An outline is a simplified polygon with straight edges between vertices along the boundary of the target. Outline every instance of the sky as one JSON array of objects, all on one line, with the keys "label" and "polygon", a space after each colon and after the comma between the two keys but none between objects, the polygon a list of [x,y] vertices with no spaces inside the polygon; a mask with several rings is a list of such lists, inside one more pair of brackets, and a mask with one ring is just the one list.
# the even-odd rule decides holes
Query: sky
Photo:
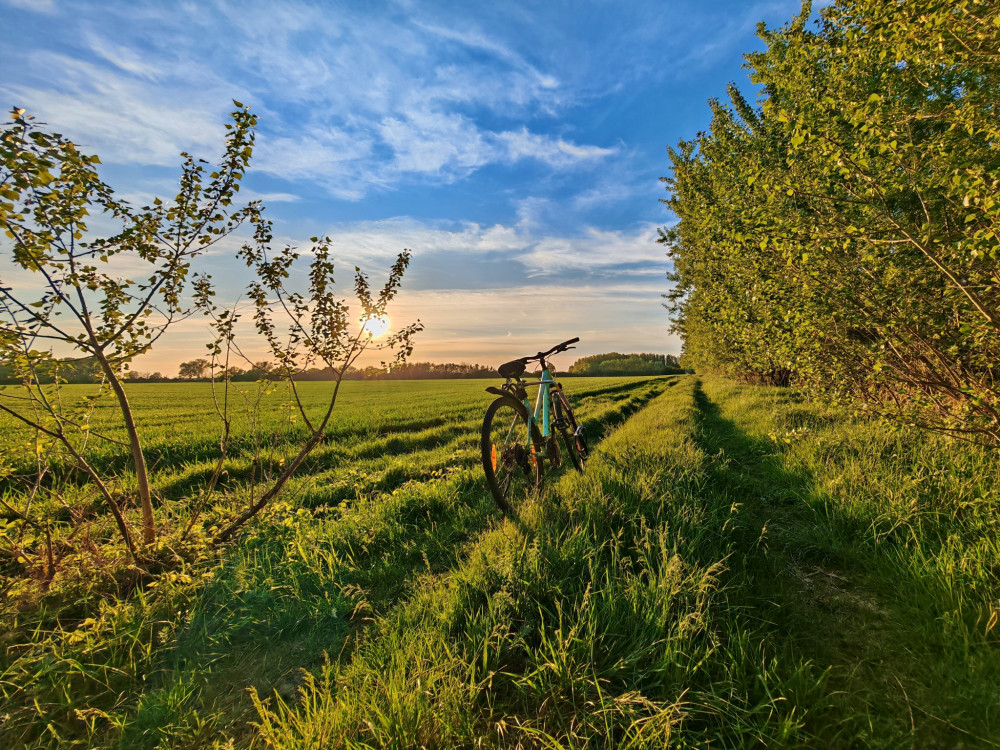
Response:
[{"label": "sky", "polygon": [[[754,97],[741,56],[760,47],[755,25],[781,26],[800,10],[800,0],[517,1],[288,1],[0,0],[0,103],[24,109],[102,159],[102,178],[136,205],[175,194],[182,150],[211,161],[219,158],[232,99],[248,105],[260,117],[253,159],[239,197],[261,200],[275,227],[275,242],[307,248],[309,236],[331,236],[346,299],[355,264],[379,284],[399,250],[412,249],[412,261],[390,316],[394,328],[419,318],[426,328],[416,339],[413,361],[500,363],[578,336],[582,342],[566,358],[612,351],[680,353],[662,304],[669,264],[656,230],[673,222],[660,178],[670,170],[665,149],[709,126],[709,98],[724,98],[729,80]],[[209,337],[204,320],[190,317],[134,364],[134,369],[175,374],[178,362],[202,356]],[[238,304],[249,277],[229,242],[201,261],[219,284],[219,301]],[[265,351],[246,330],[240,338],[250,356]],[[6,261],[0,276],[10,284]]]}]

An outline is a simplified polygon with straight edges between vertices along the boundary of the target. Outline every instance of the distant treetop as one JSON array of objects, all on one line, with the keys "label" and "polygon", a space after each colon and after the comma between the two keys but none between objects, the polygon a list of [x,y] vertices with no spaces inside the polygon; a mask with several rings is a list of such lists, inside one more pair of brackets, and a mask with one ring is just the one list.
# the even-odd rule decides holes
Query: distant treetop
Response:
[{"label": "distant treetop", "polygon": [[681,371],[677,356],[650,353],[626,354],[613,352],[580,358],[568,369],[570,375],[596,376],[655,375],[668,374]]}]

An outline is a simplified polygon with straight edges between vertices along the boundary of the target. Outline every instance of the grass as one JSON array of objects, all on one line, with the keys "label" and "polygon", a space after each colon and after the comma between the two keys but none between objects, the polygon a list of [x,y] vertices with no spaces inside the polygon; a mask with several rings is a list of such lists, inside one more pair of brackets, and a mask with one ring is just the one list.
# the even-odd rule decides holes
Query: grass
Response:
[{"label": "grass", "polygon": [[[99,736],[121,736],[124,746],[174,744],[190,734],[192,746],[200,746],[218,726],[246,719],[252,709],[245,688],[251,684],[271,686],[303,664],[317,662],[349,628],[363,626],[366,617],[403,594],[418,570],[450,564],[463,537],[491,523],[495,512],[481,486],[478,464],[478,421],[490,396],[482,391],[485,383],[382,383],[348,392],[334,437],[317,455],[260,527],[222,560],[209,557],[165,576],[126,599],[99,585],[83,586],[57,578],[48,594],[32,600],[8,596],[5,601],[6,653],[0,676],[11,709],[2,727],[19,741],[94,744]],[[672,380],[603,379],[582,381],[572,390],[593,435],[618,422]],[[181,514],[186,504],[182,488],[190,475],[208,470],[212,457],[200,461],[165,464],[157,475],[162,504]],[[209,405],[207,389],[191,388],[194,405],[178,411],[178,433]],[[166,398],[134,398],[140,421],[162,420]],[[249,456],[236,454],[229,463],[231,491],[240,492],[247,483]],[[153,434],[152,445],[169,444],[169,436]],[[63,686],[65,674],[74,674],[75,684]],[[297,571],[294,585],[285,575]]]},{"label": "grass", "polygon": [[[987,747],[1000,745],[1000,655],[995,624],[1000,608],[1000,464],[992,453],[811,406],[792,391],[682,378],[568,381],[567,389],[596,446],[585,474],[551,473],[543,492],[503,518],[485,493],[476,451],[477,421],[489,398],[479,383],[353,383],[335,434],[285,500],[224,553],[179,565],[124,597],[109,598],[95,585],[6,604],[0,666],[0,745],[138,747],[586,747]],[[184,493],[210,459],[211,437],[203,436],[205,455],[163,437],[162,501],[183,507]],[[231,457],[231,492],[250,482],[249,451]],[[149,420],[169,409],[150,403]]]}]

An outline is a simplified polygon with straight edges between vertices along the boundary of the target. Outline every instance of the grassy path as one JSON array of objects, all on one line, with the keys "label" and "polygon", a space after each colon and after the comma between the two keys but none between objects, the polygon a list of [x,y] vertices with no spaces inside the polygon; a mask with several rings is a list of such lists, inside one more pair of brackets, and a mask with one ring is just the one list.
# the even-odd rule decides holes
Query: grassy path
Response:
[{"label": "grassy path", "polygon": [[[985,627],[997,591],[995,537],[983,536],[997,522],[996,460],[954,444],[917,444],[878,425],[857,425],[799,401],[792,394],[709,384],[694,393],[699,412],[699,446],[713,458],[712,477],[715,490],[742,502],[743,554],[730,560],[731,573],[743,588],[734,591],[733,602],[746,607],[748,616],[772,622],[770,635],[786,663],[808,664],[811,679],[821,686],[803,719],[803,737],[811,737],[817,746],[916,747],[1000,747],[1000,694],[996,690],[1000,656]],[[928,487],[927,476],[945,479]]]}]

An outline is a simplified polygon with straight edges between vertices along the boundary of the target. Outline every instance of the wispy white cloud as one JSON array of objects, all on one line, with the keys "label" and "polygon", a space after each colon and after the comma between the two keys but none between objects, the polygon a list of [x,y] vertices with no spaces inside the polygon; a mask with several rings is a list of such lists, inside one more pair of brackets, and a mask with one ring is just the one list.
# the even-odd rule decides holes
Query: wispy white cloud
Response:
[{"label": "wispy white cloud", "polygon": [[[539,69],[507,45],[470,25],[458,30],[406,15],[382,17],[345,7],[286,2],[277,14],[271,5],[219,3],[203,6],[188,4],[166,10],[147,3],[128,9],[113,5],[88,14],[81,9],[83,42],[93,55],[32,49],[26,71],[46,71],[45,77],[0,82],[0,92],[97,149],[108,163],[172,165],[182,149],[204,154],[218,151],[230,98],[252,104],[262,116],[254,169],[292,181],[316,181],[335,197],[356,200],[370,192],[429,177],[446,184],[463,178],[488,164],[512,165],[528,159],[558,169],[594,164],[617,150],[521,126],[514,129],[491,127],[474,110],[503,118],[555,111],[566,94],[556,75]],[[226,35],[209,40],[203,37],[222,18],[228,26]],[[146,34],[113,34],[115,25],[142,28]]]},{"label": "wispy white cloud", "polygon": [[455,114],[445,114],[428,110],[420,110],[407,113],[405,119],[387,118],[380,125],[381,140],[393,150],[394,156],[392,167],[395,171],[437,174],[456,171],[466,173],[492,160],[493,151],[476,126],[469,118]]},{"label": "wispy white cloud", "polygon": [[487,52],[495,57],[508,63],[515,69],[527,73],[537,87],[544,90],[554,90],[560,85],[556,77],[550,74],[543,73],[525,60],[525,58],[497,40],[475,30],[460,30],[440,25],[416,21],[414,25],[432,34],[438,38],[457,42],[463,46]]},{"label": "wispy white cloud", "polygon": [[519,258],[532,275],[548,275],[585,271],[599,273],[610,272],[617,267],[632,264],[643,264],[643,275],[661,278],[666,261],[664,248],[656,244],[656,225],[646,224],[633,231],[609,231],[589,227],[580,236],[546,236],[533,245]]},{"label": "wispy white cloud", "polygon": [[613,267],[640,263],[650,265],[650,275],[661,276],[666,261],[664,248],[656,243],[656,224],[642,224],[630,229],[613,231],[587,227],[569,235],[550,234],[540,226],[522,222],[512,226],[500,224],[485,226],[472,222],[436,226],[410,217],[352,223],[331,226],[326,233],[333,238],[339,253],[346,258],[380,262],[393,257],[404,247],[412,249],[416,258],[437,253],[461,253],[472,256],[491,253],[499,254],[522,265],[529,275],[542,275],[571,272],[605,271]]},{"label": "wispy white cloud", "polygon": [[43,69],[61,71],[45,89],[9,82],[2,87],[6,96],[60,132],[73,134],[73,138],[90,150],[96,150],[106,162],[136,165],[164,165],[177,163],[179,151],[188,151],[213,154],[220,150],[224,135],[222,112],[227,100],[217,84],[181,95],[151,88],[137,76],[51,52],[35,51],[30,53],[28,65]]},{"label": "wispy white cloud", "polygon": [[88,31],[85,35],[91,49],[99,56],[121,70],[151,80],[162,74],[162,67],[152,62],[143,59],[139,52],[122,45],[114,43],[107,39]]},{"label": "wispy white cloud", "polygon": [[[417,261],[441,254],[462,254],[468,256],[488,254],[501,254],[514,260],[530,242],[517,228],[499,224],[484,226],[471,222],[448,226],[437,226],[408,217],[399,217],[390,219],[349,223],[331,226],[324,233],[333,239],[335,256],[343,261],[366,266],[383,263],[392,259],[403,249],[411,249]],[[290,240],[289,244],[297,245],[302,243]]]},{"label": "wispy white cloud", "polygon": [[251,190],[242,190],[239,195],[240,199],[246,202],[259,201],[265,206],[277,203],[293,203],[301,200],[300,196],[292,193],[282,192],[259,192]]},{"label": "wispy white cloud", "polygon": [[571,204],[577,210],[585,210],[607,206],[614,206],[637,198],[647,201],[649,205],[656,205],[657,200],[666,196],[663,186],[658,178],[645,175],[637,175],[634,171],[622,168],[622,162],[616,159],[615,168],[604,170],[583,189],[571,197]]},{"label": "wispy white cloud", "polygon": [[7,4],[13,7],[29,10],[42,13],[53,13],[56,9],[54,0],[6,0]]},{"label": "wispy white cloud", "polygon": [[525,127],[518,131],[510,131],[498,134],[497,138],[506,148],[509,161],[515,161],[527,158],[536,159],[553,167],[566,167],[583,162],[591,162],[605,158],[615,153],[617,149],[574,144],[559,138],[554,138],[529,132]]},{"label": "wispy white cloud", "polygon": [[321,184],[334,196],[350,200],[360,199],[378,181],[374,172],[363,174],[367,159],[373,148],[373,140],[362,134],[352,134],[338,128],[311,126],[294,135],[275,135],[267,130],[258,137],[252,169],[283,178],[291,182],[310,181]]},{"label": "wispy white cloud", "polygon": [[529,132],[525,127],[517,131],[493,132],[481,129],[470,119],[461,115],[424,109],[407,112],[403,118],[386,118],[380,125],[381,140],[393,150],[394,160],[380,170],[383,182],[389,182],[406,174],[433,175],[446,180],[458,179],[489,163],[513,164],[523,160],[535,160],[555,168],[567,168],[600,160],[615,153],[616,149],[574,144],[561,138]]}]

